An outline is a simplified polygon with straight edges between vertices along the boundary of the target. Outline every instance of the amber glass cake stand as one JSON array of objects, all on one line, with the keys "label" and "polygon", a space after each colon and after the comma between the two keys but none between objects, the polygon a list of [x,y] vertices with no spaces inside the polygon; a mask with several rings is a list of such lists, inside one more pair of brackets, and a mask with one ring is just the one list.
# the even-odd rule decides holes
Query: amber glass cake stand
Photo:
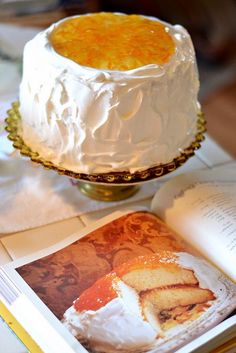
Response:
[{"label": "amber glass cake stand", "polygon": [[92,174],[76,173],[72,171],[56,165],[51,162],[46,160],[36,151],[31,150],[30,146],[27,146],[21,136],[21,119],[18,107],[20,103],[16,102],[12,104],[12,108],[8,112],[8,116],[6,119],[6,129],[8,132],[8,138],[13,142],[13,146],[20,151],[21,154],[30,158],[32,162],[40,164],[47,169],[53,170],[62,175],[65,175],[77,181],[79,188],[83,193],[92,198],[103,201],[115,201],[125,199],[133,195],[138,189],[140,184],[151,180],[159,178],[175,170],[186,162],[190,157],[194,155],[195,150],[199,149],[204,138],[205,126],[205,121],[203,113],[198,113],[197,132],[194,140],[189,147],[183,150],[179,156],[169,163],[165,164],[161,164],[144,170],[131,173],[127,171],[121,172],[115,172],[100,174]]}]

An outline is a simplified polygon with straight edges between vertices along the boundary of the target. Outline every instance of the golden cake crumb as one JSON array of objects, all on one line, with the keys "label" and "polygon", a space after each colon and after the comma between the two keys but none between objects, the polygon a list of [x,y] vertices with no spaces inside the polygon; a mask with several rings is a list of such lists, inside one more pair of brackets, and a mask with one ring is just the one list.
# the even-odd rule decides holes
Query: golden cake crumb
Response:
[{"label": "golden cake crumb", "polygon": [[81,65],[100,69],[117,70],[121,71],[133,69],[150,64],[163,64],[169,61],[175,50],[175,44],[166,27],[161,23],[157,21],[153,21],[138,15],[121,15],[110,13],[99,13],[84,16],[76,17],[66,20],[57,26],[52,32],[50,38],[52,45],[56,52],[76,62]]}]

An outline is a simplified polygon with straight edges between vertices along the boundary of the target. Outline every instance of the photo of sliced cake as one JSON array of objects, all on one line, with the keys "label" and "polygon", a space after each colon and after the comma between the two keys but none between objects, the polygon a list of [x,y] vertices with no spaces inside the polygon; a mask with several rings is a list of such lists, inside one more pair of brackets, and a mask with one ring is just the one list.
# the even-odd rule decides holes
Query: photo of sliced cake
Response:
[{"label": "photo of sliced cake", "polygon": [[[193,269],[191,264],[183,266],[180,261],[183,253],[176,253],[168,251],[152,254],[154,255],[139,256],[116,268],[109,274],[96,281],[93,286],[84,291],[74,302],[72,306],[65,312],[63,322],[66,327],[79,339],[97,352],[144,352],[156,346],[159,340],[164,338],[169,331],[176,326],[187,325],[196,320],[211,306],[216,297],[210,288],[201,287],[198,276]],[[190,259],[195,257],[189,255]]]}]

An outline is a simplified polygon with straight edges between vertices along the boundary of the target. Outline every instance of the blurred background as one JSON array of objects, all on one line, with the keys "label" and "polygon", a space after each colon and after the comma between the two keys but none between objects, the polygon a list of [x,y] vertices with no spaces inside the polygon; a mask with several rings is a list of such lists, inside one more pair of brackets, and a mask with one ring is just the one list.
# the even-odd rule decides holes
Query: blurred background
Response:
[{"label": "blurred background", "polygon": [[54,22],[66,16],[91,12],[104,11],[142,14],[154,16],[174,24],[181,24],[188,30],[192,38],[196,52],[200,77],[201,86],[199,98],[207,118],[209,134],[236,158],[236,30],[236,0],[161,0],[73,0],[69,1],[45,0],[40,1],[36,0],[0,0],[0,26],[0,48],[0,58],[5,59],[12,56],[11,51],[6,52],[1,44],[1,40],[4,36],[5,24],[11,24],[23,27],[45,28]]}]

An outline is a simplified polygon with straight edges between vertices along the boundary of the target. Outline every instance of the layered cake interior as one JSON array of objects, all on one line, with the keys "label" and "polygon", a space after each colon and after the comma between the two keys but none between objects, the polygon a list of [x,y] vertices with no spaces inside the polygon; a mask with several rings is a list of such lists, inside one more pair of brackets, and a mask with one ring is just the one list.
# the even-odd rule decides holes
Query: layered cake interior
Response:
[{"label": "layered cake interior", "polygon": [[[168,330],[184,323],[196,320],[211,304],[216,298],[213,292],[207,288],[202,288],[194,270],[185,266],[180,265],[180,255],[169,251],[162,252],[146,256],[140,256],[129,261],[116,268],[109,274],[96,281],[94,285],[84,291],[75,301],[72,307],[65,312],[64,323],[78,338],[88,342],[96,347],[102,345],[105,352],[110,351],[105,349],[106,344],[125,350],[142,349],[147,346],[153,346],[158,338],[163,337]],[[117,331],[117,336],[109,337],[110,330]],[[91,338],[92,329],[94,334],[98,329],[97,334]]]}]

